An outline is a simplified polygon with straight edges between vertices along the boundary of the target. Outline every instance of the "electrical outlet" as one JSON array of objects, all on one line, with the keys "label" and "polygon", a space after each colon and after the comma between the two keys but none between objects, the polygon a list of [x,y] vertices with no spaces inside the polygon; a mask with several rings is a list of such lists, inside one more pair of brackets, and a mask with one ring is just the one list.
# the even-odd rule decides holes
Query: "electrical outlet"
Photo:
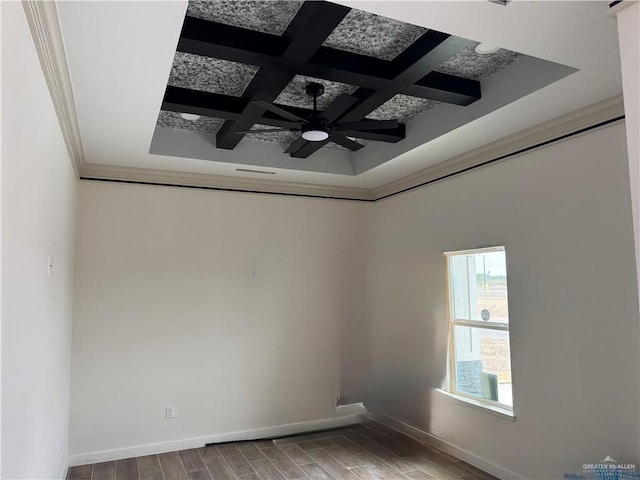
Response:
[{"label": "electrical outlet", "polygon": [[175,406],[173,405],[169,405],[165,406],[165,418],[167,419],[171,419],[175,418]]}]

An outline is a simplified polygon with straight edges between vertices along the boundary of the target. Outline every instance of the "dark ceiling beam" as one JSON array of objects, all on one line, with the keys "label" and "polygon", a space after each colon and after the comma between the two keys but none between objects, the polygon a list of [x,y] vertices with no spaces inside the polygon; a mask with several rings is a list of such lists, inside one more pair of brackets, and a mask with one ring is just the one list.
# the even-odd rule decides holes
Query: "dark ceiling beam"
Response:
[{"label": "dark ceiling beam", "polygon": [[328,47],[321,46],[310,60],[311,68],[321,68],[325,70],[336,71],[333,75],[338,75],[341,71],[346,75],[355,75],[369,82],[374,82],[380,86],[380,80],[389,80],[393,77],[389,75],[389,67],[390,61],[374,57]]},{"label": "dark ceiling beam", "polygon": [[[166,90],[161,109],[163,110],[184,113],[189,113],[206,116],[220,118],[233,121],[241,121],[243,118],[243,113],[248,105],[248,101],[239,97],[224,95],[187,89],[180,87],[168,86]],[[276,127],[289,128],[296,128],[298,123],[288,121],[267,112],[261,119],[260,123]],[[299,109],[301,114],[307,112],[302,109]]]},{"label": "dark ceiling beam", "polygon": [[[312,55],[306,59],[284,56],[287,46],[287,40],[285,36],[280,37],[264,33],[194,18],[186,16],[177,50],[182,52],[217,58],[257,66],[263,68],[289,71],[294,70],[299,74],[379,90],[393,89],[397,93],[449,103],[467,105],[480,98],[479,82],[461,77],[448,76],[454,82],[433,82],[428,78],[418,82],[404,82],[397,79],[397,70],[404,63],[397,60],[401,57],[408,61],[410,56],[401,54],[393,62],[318,45]],[[426,32],[427,40],[417,46],[416,50],[427,47],[430,40],[445,34],[431,30]],[[319,29],[320,21],[315,21],[313,28]],[[306,2],[310,5],[321,2]]]},{"label": "dark ceiling beam", "polygon": [[329,124],[333,123],[359,100],[357,98],[347,94],[340,94],[320,113],[320,117],[324,119]]},{"label": "dark ceiling beam", "polygon": [[[328,2],[305,2],[287,28],[282,36],[287,43],[286,47],[278,58],[282,65],[278,68],[274,65],[261,67],[248,86],[242,96],[243,99],[273,102],[298,72],[291,68],[291,65],[307,63],[313,55],[351,9],[346,7]],[[217,148],[232,149],[243,139],[244,134],[235,133],[239,130],[248,130],[263,117],[265,110],[258,105],[249,102],[243,111],[243,121],[225,121],[216,136],[216,144]]]},{"label": "dark ceiling beam", "polygon": [[280,92],[291,80],[293,75],[287,72],[268,72],[261,68],[253,78],[249,87],[253,87],[241,97],[246,103],[241,115],[241,118],[237,120],[226,120],[216,134],[216,148],[233,149],[244,138],[244,134],[236,132],[240,130],[249,130],[264,116],[265,112],[264,108],[251,102],[253,100],[262,100],[270,103],[273,102]]},{"label": "dark ceiling beam", "polygon": [[193,90],[169,85],[166,89],[161,108],[163,110],[181,113],[189,113],[227,119],[240,119],[245,103],[238,97]]},{"label": "dark ceiling beam", "polygon": [[474,43],[469,40],[435,31],[430,29],[392,61],[392,69],[394,74],[392,82],[416,84],[442,92],[449,96],[449,100],[434,98],[432,99],[467,106],[481,97],[480,83],[452,75],[444,74],[434,71],[448,60]]},{"label": "dark ceiling beam", "polygon": [[[202,115],[226,119],[241,124],[244,119],[243,113],[250,104],[250,100],[232,96],[192,90],[173,86],[169,86],[166,90],[162,106],[162,110]],[[405,138],[405,125],[400,123],[396,129],[376,129],[377,120],[369,120],[370,130],[342,131],[339,138],[333,133],[328,140],[317,142],[308,142],[301,137],[289,146],[285,153],[290,153],[293,157],[306,158],[330,141],[346,142],[342,137],[351,137],[395,143]],[[348,99],[349,95],[341,95],[324,110],[323,115],[329,123],[333,122],[352,105],[353,100]],[[285,128],[296,128],[298,123],[284,120],[268,111],[264,111],[264,115],[255,123]],[[295,107],[276,105],[301,117],[308,117],[312,111]]]},{"label": "dark ceiling beam", "polygon": [[416,85],[440,91],[445,91],[446,88],[453,95],[458,94],[470,98],[481,97],[480,85],[477,81],[471,84],[464,79],[454,75],[433,71],[416,82]]},{"label": "dark ceiling beam", "polygon": [[306,75],[358,86],[375,90],[385,90],[392,89],[395,93],[459,105],[468,105],[480,98],[480,85],[478,81],[452,75],[446,75],[451,83],[437,82],[426,79],[418,83],[412,83],[399,81],[393,77],[393,61],[382,60],[329,48],[323,46],[307,65],[300,66],[300,71]]},{"label": "dark ceiling beam", "polygon": [[251,30],[193,17],[186,16],[182,28],[177,50],[182,52],[230,60],[238,62],[260,66],[268,66],[268,59],[280,57],[287,47],[288,43],[284,37]]},{"label": "dark ceiling beam", "polygon": [[[469,45],[469,41],[432,30],[426,32],[392,61],[387,61],[321,46],[349,11],[349,8],[325,2],[306,2],[281,37],[186,16],[178,47],[180,51],[254,65],[260,67],[241,98],[245,103],[238,113],[239,103],[225,100],[230,107],[226,112],[233,113],[233,118],[227,117],[216,138],[216,147],[233,149],[245,135],[236,132],[250,129],[256,123],[274,125],[262,106],[251,100],[273,102],[297,73],[359,86],[349,102],[339,96],[326,110],[329,124],[335,121],[359,121],[399,93],[460,105],[468,105],[481,97],[480,84],[476,81],[436,72],[435,69]],[[358,143],[335,135],[323,142],[296,141],[287,150],[292,156],[304,158],[312,154],[332,139],[354,150],[358,148]],[[386,130],[377,134],[378,139],[386,137],[388,141],[396,141],[397,136]],[[368,135],[372,139],[376,134],[370,131],[352,132],[354,137]],[[179,102],[168,102],[171,108],[177,108]]]},{"label": "dark ceiling beam", "polygon": [[[458,37],[454,37],[430,29],[397,57],[392,63],[392,70],[396,74],[391,82],[414,83],[424,79],[434,72],[437,67],[472,43],[472,42]],[[373,92],[360,88],[353,94],[361,98],[360,102],[343,117],[341,121],[356,121],[361,120],[395,95],[395,91],[381,90]],[[462,105],[467,105],[476,100],[471,100],[465,95],[461,96],[449,90],[447,95],[463,102]],[[480,89],[479,84],[469,93],[473,94],[471,98],[475,96],[480,97]],[[445,78],[435,75],[436,80]]]},{"label": "dark ceiling beam", "polygon": [[[433,30],[429,30],[391,61],[389,71],[393,77],[389,80],[391,85],[410,84],[423,80],[433,73],[435,68],[473,43],[463,38],[455,37]],[[360,87],[352,95],[360,100],[339,119],[344,122],[359,121],[396,95],[397,91],[391,88],[376,90]],[[474,95],[466,98],[450,90],[442,92],[446,94],[448,98],[458,100],[453,102],[467,105],[480,97],[480,88],[479,83],[475,81],[476,85],[469,87]],[[303,158],[301,152],[308,156],[316,151],[321,147],[304,144],[293,156]],[[436,76],[436,80],[445,78]]]},{"label": "dark ceiling beam", "polygon": [[[181,87],[169,86],[166,90],[161,109],[181,113],[190,113],[240,122],[243,118],[242,113],[246,108],[250,100],[239,97],[186,89]],[[348,135],[350,136],[375,140],[395,142],[404,138],[405,126],[400,123],[397,129],[380,128],[383,126],[376,120],[368,120],[367,130],[349,131]],[[322,114],[329,123],[334,121],[356,100],[347,95],[340,95]],[[255,123],[269,126],[296,129],[300,123],[286,120],[279,116],[265,110],[263,116]],[[313,110],[296,107],[274,104],[274,105],[295,115],[304,118],[309,118]],[[338,111],[338,107],[342,107],[342,111]]]}]

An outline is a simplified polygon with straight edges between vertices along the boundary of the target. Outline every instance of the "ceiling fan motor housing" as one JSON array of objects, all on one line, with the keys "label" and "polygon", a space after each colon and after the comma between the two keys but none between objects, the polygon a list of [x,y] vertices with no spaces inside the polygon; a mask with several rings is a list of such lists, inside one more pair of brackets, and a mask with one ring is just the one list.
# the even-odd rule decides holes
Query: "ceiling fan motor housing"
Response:
[{"label": "ceiling fan motor housing", "polygon": [[307,94],[313,97],[317,97],[322,95],[324,92],[324,87],[323,85],[319,83],[311,82],[306,85],[305,89]]}]

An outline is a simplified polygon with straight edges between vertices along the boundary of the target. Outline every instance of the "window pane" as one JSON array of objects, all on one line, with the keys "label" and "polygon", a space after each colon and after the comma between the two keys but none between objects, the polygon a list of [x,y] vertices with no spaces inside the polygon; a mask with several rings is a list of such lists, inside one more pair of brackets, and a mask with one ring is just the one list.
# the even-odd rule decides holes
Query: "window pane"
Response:
[{"label": "window pane", "polygon": [[481,398],[492,400],[512,407],[511,370],[509,335],[507,331],[462,326],[456,325],[454,329],[454,336],[456,375],[456,391]]},{"label": "window pane", "polygon": [[508,305],[506,267],[506,259],[504,250],[473,254],[453,255],[449,257],[449,268],[451,299],[451,308],[453,317],[458,319],[481,320],[503,323],[508,323]]},{"label": "window pane", "polygon": [[477,312],[481,319],[486,319],[481,314],[483,310],[489,313],[489,319],[495,322],[508,323],[508,308],[507,289],[506,266],[506,258],[504,250],[496,252],[490,252],[474,255],[476,266],[476,286],[478,294]]}]

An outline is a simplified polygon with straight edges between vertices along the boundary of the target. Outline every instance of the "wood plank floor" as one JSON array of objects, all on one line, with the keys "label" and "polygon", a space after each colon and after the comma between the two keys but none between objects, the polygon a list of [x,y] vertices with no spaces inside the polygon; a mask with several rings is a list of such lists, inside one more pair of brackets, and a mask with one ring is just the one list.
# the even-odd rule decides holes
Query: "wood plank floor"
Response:
[{"label": "wood plank floor", "polygon": [[445,453],[424,445],[411,438],[375,422],[370,422],[332,431],[268,440],[229,443],[188,450],[74,467],[70,468],[66,477],[70,480],[334,480],[497,480],[492,476]]}]

